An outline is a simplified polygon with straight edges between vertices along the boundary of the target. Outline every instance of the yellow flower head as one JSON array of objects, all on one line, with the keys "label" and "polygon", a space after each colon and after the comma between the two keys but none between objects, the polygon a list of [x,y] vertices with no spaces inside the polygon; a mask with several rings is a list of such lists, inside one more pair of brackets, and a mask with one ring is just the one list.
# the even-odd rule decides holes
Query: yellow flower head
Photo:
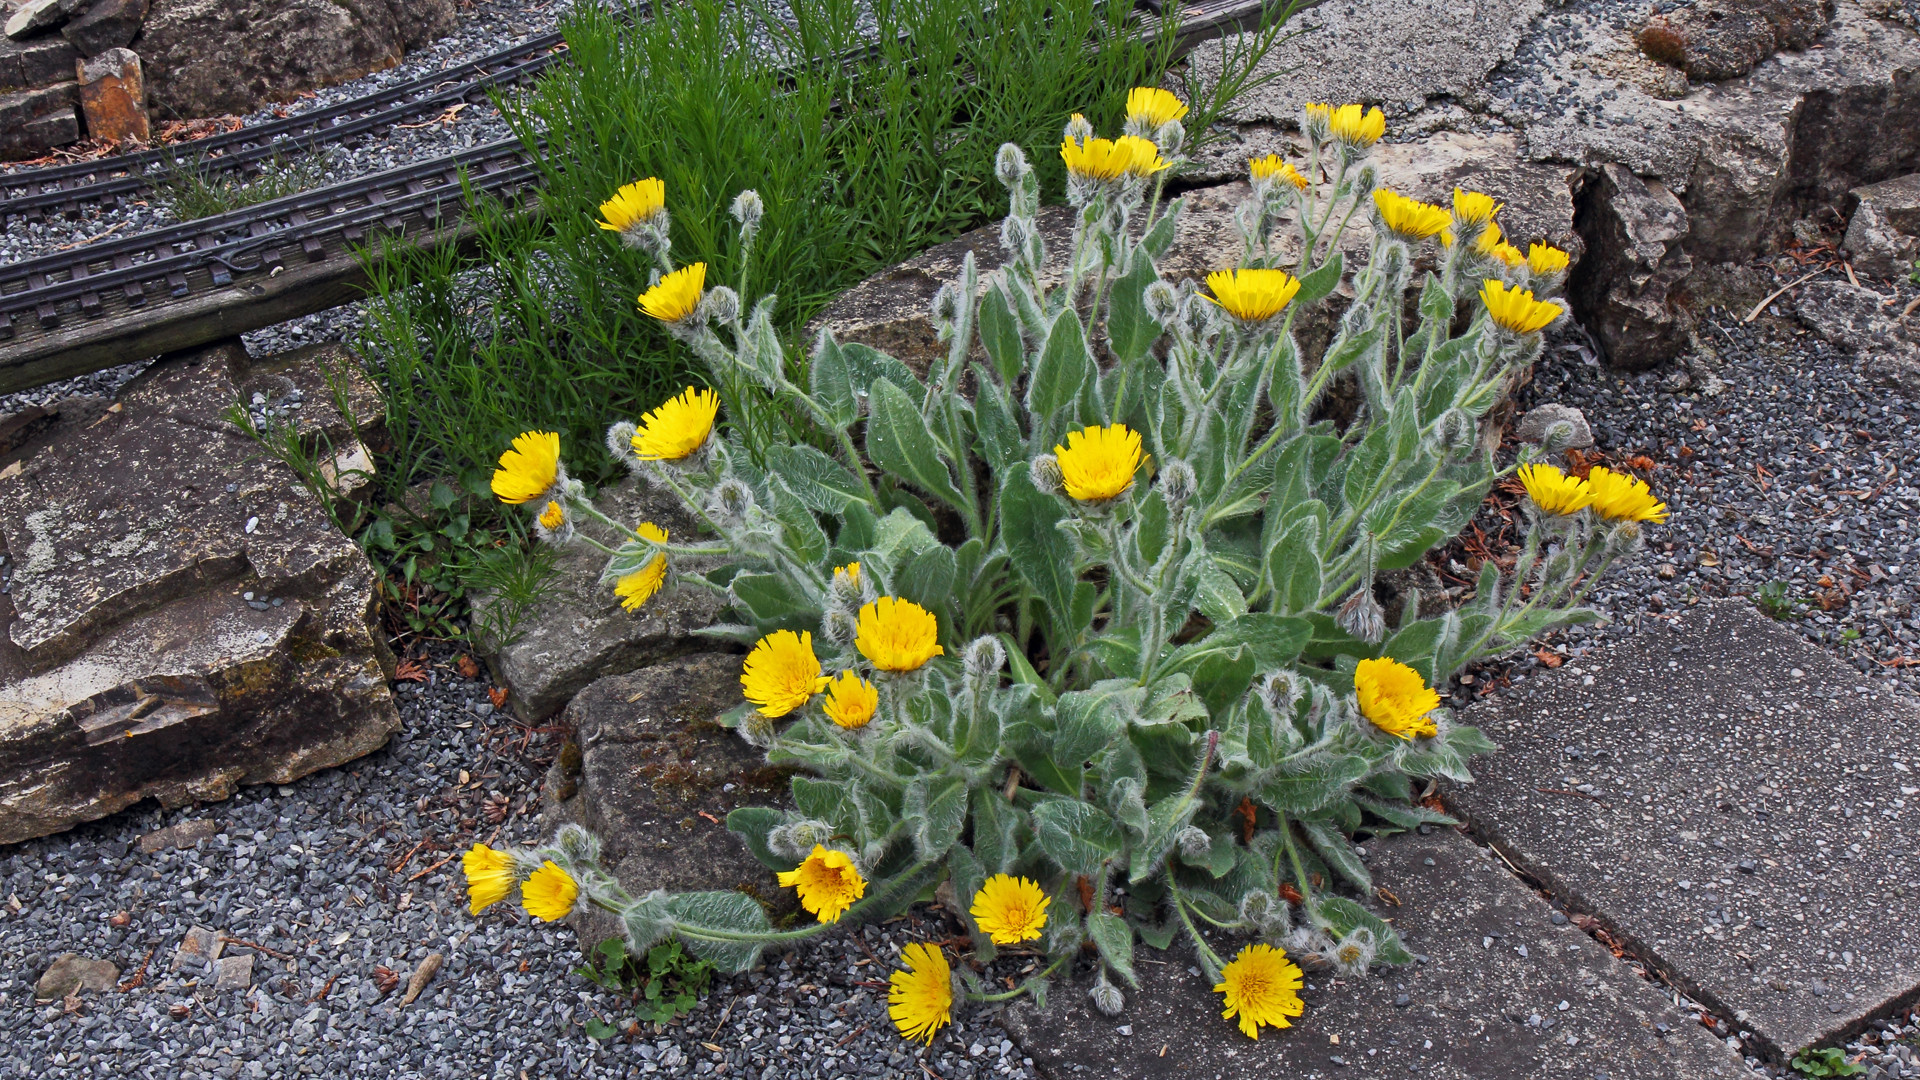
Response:
[{"label": "yellow flower head", "polygon": [[1265,944],[1253,944],[1244,947],[1221,971],[1221,981],[1212,988],[1223,995],[1223,1017],[1230,1020],[1238,1016],[1240,1031],[1256,1040],[1261,1026],[1290,1027],[1290,1018],[1302,1016],[1304,1005],[1298,994],[1304,980],[1301,969],[1286,958],[1285,952]]},{"label": "yellow flower head", "polygon": [[879,670],[894,672],[911,672],[925,665],[932,657],[944,654],[944,649],[937,643],[938,627],[935,616],[917,603],[893,597],[881,597],[859,609],[855,644],[858,650]]},{"label": "yellow flower head", "polygon": [[1482,193],[1465,191],[1456,187],[1453,194],[1453,218],[1463,228],[1473,228],[1491,223],[1494,217],[1503,207],[1490,196]]},{"label": "yellow flower head", "polygon": [[1188,112],[1188,106],[1172,93],[1163,89],[1147,87],[1137,87],[1130,90],[1127,101],[1127,120],[1140,125],[1150,130],[1158,128],[1169,122],[1182,119]]},{"label": "yellow flower head", "polygon": [[1446,230],[1451,218],[1447,211],[1437,206],[1407,198],[1389,190],[1382,188],[1374,191],[1373,200],[1381,222],[1389,230],[1408,240],[1423,240],[1441,233]]},{"label": "yellow flower head", "polygon": [[1039,938],[1046,923],[1049,899],[1037,883],[1024,877],[997,874],[987,879],[974,898],[970,911],[978,927],[997,945],[1012,945]]},{"label": "yellow flower head", "polygon": [[549,530],[558,530],[565,524],[566,518],[564,507],[557,501],[549,500],[539,516],[538,521],[541,526]]},{"label": "yellow flower head", "polygon": [[651,412],[644,415],[638,429],[631,439],[632,448],[639,459],[645,461],[684,459],[704,446],[711,433],[719,405],[718,395],[711,390],[688,386],[682,394],[670,399]]},{"label": "yellow flower head", "polygon": [[1120,146],[1116,141],[1098,138],[1089,138],[1082,140],[1064,140],[1061,147],[1061,155],[1070,174],[1080,178],[1101,181],[1114,181],[1127,174],[1132,164],[1133,150],[1132,145]]},{"label": "yellow flower head", "polygon": [[705,262],[697,262],[668,273],[638,298],[639,308],[645,314],[664,322],[675,323],[688,319],[695,314],[703,295],[706,266]]},{"label": "yellow flower head", "polygon": [[1478,233],[1472,246],[1474,253],[1487,258],[1495,257],[1496,249],[1505,243],[1501,227],[1496,223],[1488,222]]},{"label": "yellow flower head", "polygon": [[1498,260],[1508,267],[1518,267],[1527,264],[1527,256],[1509,243],[1502,242],[1495,245],[1491,253],[1492,257]]},{"label": "yellow flower head", "polygon": [[470,913],[476,915],[488,907],[507,898],[514,884],[513,862],[510,853],[476,843],[462,858],[462,866],[466,877],[470,902]]},{"label": "yellow flower head", "polygon": [[1301,289],[1301,281],[1283,270],[1273,269],[1237,269],[1209,273],[1206,283],[1213,295],[1208,299],[1244,323],[1263,323],[1276,317]]},{"label": "yellow flower head", "polygon": [[949,1024],[953,996],[950,966],[938,946],[913,942],[902,949],[902,958],[907,970],[893,972],[889,979],[889,1014],[903,1038],[929,1044],[940,1028]]},{"label": "yellow flower head", "polygon": [[851,584],[857,586],[860,581],[860,564],[857,560],[842,566],[834,568],[833,575],[836,580],[844,578]]},{"label": "yellow flower head", "polygon": [[1369,147],[1379,140],[1385,133],[1385,120],[1383,112],[1377,107],[1363,112],[1363,105],[1347,103],[1331,110],[1329,116],[1329,132],[1335,140],[1356,147]]},{"label": "yellow flower head", "polygon": [[623,186],[608,200],[599,207],[603,219],[599,224],[601,229],[618,232],[624,232],[655,217],[664,208],[665,200],[664,182],[658,178],[650,177]]},{"label": "yellow flower head", "polygon": [[1116,147],[1131,154],[1126,169],[1128,175],[1138,177],[1148,176],[1171,168],[1171,163],[1161,156],[1157,146],[1149,139],[1128,135],[1124,135],[1115,141]]},{"label": "yellow flower head", "polygon": [[803,908],[816,916],[820,923],[835,923],[853,903],[864,895],[867,883],[846,853],[816,844],[811,853],[795,870],[777,874],[778,884],[783,887],[794,887]]},{"label": "yellow flower head", "polygon": [[1595,467],[1590,472],[1587,482],[1592,490],[1592,507],[1597,514],[1606,520],[1624,520],[1664,524],[1670,514],[1666,505],[1655,498],[1645,482],[1629,474],[1615,472],[1603,467]]},{"label": "yellow flower head", "polygon": [[823,710],[830,720],[843,729],[858,729],[870,722],[876,710],[878,702],[877,690],[873,684],[861,678],[849,669],[828,683]]},{"label": "yellow flower head", "polygon": [[1055,452],[1066,492],[1072,498],[1082,501],[1099,501],[1113,498],[1128,490],[1143,459],[1140,434],[1121,423],[1105,427],[1093,426],[1067,433],[1065,446],[1056,445]]},{"label": "yellow flower head", "polygon": [[1484,284],[1480,295],[1492,319],[1503,328],[1518,334],[1529,334],[1538,332],[1554,322],[1564,312],[1560,306],[1550,301],[1536,301],[1532,291],[1508,287],[1499,281],[1489,279]]},{"label": "yellow flower head", "polygon": [[573,910],[579,891],[578,885],[568,873],[550,859],[531,874],[521,888],[522,907],[535,918],[551,922],[566,918]]},{"label": "yellow flower head", "polygon": [[1275,179],[1283,180],[1293,185],[1296,189],[1303,190],[1310,186],[1310,180],[1277,154],[1269,154],[1264,157],[1251,159],[1249,163],[1250,178],[1255,181]]},{"label": "yellow flower head", "polygon": [[796,633],[790,630],[778,630],[760,639],[744,660],[741,679],[744,698],[757,706],[762,715],[772,718],[782,717],[804,706],[811,697],[826,687],[828,681],[821,673],[821,665],[813,650],[810,632]]},{"label": "yellow flower head", "polygon": [[[620,577],[615,583],[615,593],[621,600],[623,608],[631,613],[637,611],[660,590],[668,567],[665,552],[660,552],[638,570]],[[668,531],[650,522],[643,522],[635,531],[641,538],[657,544],[668,543]]]},{"label": "yellow flower head", "polygon": [[1576,477],[1566,475],[1558,467],[1548,464],[1531,464],[1519,467],[1518,475],[1529,497],[1538,508],[1546,513],[1563,516],[1573,514],[1592,503],[1595,495],[1588,483]]},{"label": "yellow flower head", "polygon": [[1534,242],[1528,249],[1526,260],[1532,273],[1538,276],[1545,277],[1565,271],[1570,263],[1570,257],[1568,253],[1554,246]]},{"label": "yellow flower head", "polygon": [[544,496],[555,486],[560,473],[560,436],[554,432],[533,431],[522,433],[513,440],[512,448],[502,454],[492,478],[492,490],[505,504],[522,504]]},{"label": "yellow flower head", "polygon": [[1428,686],[1416,670],[1396,660],[1383,658],[1361,660],[1355,670],[1355,686],[1359,707],[1366,719],[1388,734],[1409,741],[1417,736],[1437,734],[1437,726],[1428,715],[1441,704],[1439,694]]}]

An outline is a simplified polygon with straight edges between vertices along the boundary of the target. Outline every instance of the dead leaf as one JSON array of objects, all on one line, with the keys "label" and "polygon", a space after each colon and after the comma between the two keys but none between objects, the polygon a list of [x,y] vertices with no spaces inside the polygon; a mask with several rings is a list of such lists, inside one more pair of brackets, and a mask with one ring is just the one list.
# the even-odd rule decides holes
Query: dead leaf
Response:
[{"label": "dead leaf", "polygon": [[391,993],[399,984],[399,978],[397,974],[385,966],[377,966],[372,973],[374,983],[383,995]]},{"label": "dead leaf", "polygon": [[398,1005],[404,1007],[414,1002],[427,984],[444,963],[444,957],[441,953],[435,952],[429,954],[415,970],[408,980],[407,990]]},{"label": "dead leaf", "polygon": [[471,655],[462,653],[457,659],[455,665],[461,677],[468,679],[477,679],[480,674],[480,666]]},{"label": "dead leaf", "polygon": [[1558,668],[1564,661],[1563,657],[1546,649],[1542,648],[1535,652],[1535,658],[1543,665],[1549,668]]},{"label": "dead leaf", "polygon": [[409,658],[398,663],[395,677],[396,681],[427,682],[428,674],[423,664],[416,658]]},{"label": "dead leaf", "polygon": [[505,708],[509,694],[505,688],[497,687],[490,687],[487,692],[489,698],[495,709]]}]

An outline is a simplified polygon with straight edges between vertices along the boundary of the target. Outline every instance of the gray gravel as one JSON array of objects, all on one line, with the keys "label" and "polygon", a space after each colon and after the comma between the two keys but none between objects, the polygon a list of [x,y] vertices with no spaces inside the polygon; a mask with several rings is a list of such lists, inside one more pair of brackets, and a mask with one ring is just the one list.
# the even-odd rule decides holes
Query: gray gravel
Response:
[{"label": "gray gravel", "polygon": [[[436,646],[427,657],[430,682],[400,684],[404,731],[383,751],[288,786],[249,788],[228,802],[164,813],[147,805],[62,834],[0,851],[0,1028],[11,1033],[0,1051],[0,1075],[51,1077],[484,1077],[555,1076],[926,1077],[1027,1077],[1033,1074],[987,1015],[963,1017],[925,1049],[899,1039],[885,1012],[884,980],[905,941],[945,938],[954,928],[923,910],[886,926],[834,934],[802,951],[774,955],[756,972],[720,982],[690,1017],[659,1031],[650,1025],[596,1044],[582,1029],[590,1016],[628,1025],[627,1002],[569,974],[583,960],[572,933],[498,907],[475,919],[467,915],[457,853],[474,840],[537,841],[538,783],[557,736],[521,726],[491,707],[485,681],[460,678],[452,649]],[[118,964],[125,990],[36,1005],[33,984],[58,955],[69,952]],[[194,958],[172,971],[176,951],[194,925],[228,937],[224,957],[254,955],[250,987],[216,991],[214,968]],[[190,821],[219,830],[193,847],[142,854],[141,836]],[[434,951],[447,961],[413,1006],[398,1006],[411,971]],[[396,973],[401,990],[383,993],[376,968]],[[488,801],[506,816],[496,825],[487,816]]]}]

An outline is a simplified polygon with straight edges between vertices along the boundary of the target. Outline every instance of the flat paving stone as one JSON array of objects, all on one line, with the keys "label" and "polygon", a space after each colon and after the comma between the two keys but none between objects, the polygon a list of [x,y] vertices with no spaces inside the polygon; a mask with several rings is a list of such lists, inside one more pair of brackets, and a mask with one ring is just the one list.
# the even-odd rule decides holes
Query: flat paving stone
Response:
[{"label": "flat paving stone", "polygon": [[[1419,960],[1407,967],[1378,967],[1364,980],[1308,975],[1304,1015],[1287,1030],[1266,1029],[1253,1041],[1221,1016],[1221,1005],[1186,950],[1135,952],[1142,983],[1118,1018],[1100,1016],[1089,1001],[1090,976],[1058,981],[1044,1011],[1023,1002],[1002,1015],[1002,1023],[1044,1076],[1061,1080],[1105,1077],[1246,1080],[1253,1078],[1424,1077],[1439,1080],[1708,1080],[1749,1080],[1757,1075],[1662,993],[1574,926],[1553,924],[1554,910],[1483,849],[1450,827],[1367,844],[1375,882],[1402,900],[1401,906],[1372,905],[1396,925]],[[1240,943],[1217,941],[1214,948],[1230,956]]]},{"label": "flat paving stone", "polygon": [[1780,1055],[1840,1039],[1914,998],[1920,979],[1920,814],[1907,806],[1920,792],[1920,708],[1884,687],[1866,687],[1858,675],[1738,601],[1718,601],[1691,607],[1665,628],[1649,628],[1471,708],[1464,717],[1505,748],[1473,763],[1477,781],[1445,794],[1454,813],[1571,908],[1594,914],[1617,940],[1696,998],[1755,1034],[1761,1048]]}]

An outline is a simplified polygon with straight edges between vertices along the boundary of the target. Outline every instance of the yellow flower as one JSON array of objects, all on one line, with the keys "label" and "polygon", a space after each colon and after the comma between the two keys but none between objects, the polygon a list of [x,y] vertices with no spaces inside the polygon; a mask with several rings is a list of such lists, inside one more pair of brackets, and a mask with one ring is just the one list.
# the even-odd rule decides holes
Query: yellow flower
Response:
[{"label": "yellow flower", "polygon": [[558,530],[564,525],[566,518],[564,508],[559,502],[550,500],[538,518],[539,524],[549,530]]},{"label": "yellow flower", "polygon": [[1527,264],[1527,257],[1514,246],[1504,242],[1494,245],[1491,255],[1509,267],[1518,267]]},{"label": "yellow flower", "polygon": [[[658,592],[663,583],[667,568],[667,556],[661,552],[639,569],[619,578],[615,585],[615,595],[621,599],[623,608],[629,612],[637,611]],[[668,531],[650,522],[644,522],[635,530],[638,536],[653,543],[664,544],[668,542]]]},{"label": "yellow flower", "polygon": [[858,585],[860,578],[860,564],[857,560],[842,566],[834,568],[833,574],[836,579],[843,577],[854,585]]},{"label": "yellow flower", "polygon": [[830,682],[827,687],[823,711],[832,722],[844,729],[855,729],[865,726],[872,719],[878,704],[877,689],[869,682],[859,677],[854,671],[848,670]]},{"label": "yellow flower", "polygon": [[1366,719],[1388,734],[1409,741],[1419,735],[1435,735],[1438,727],[1428,715],[1441,704],[1439,695],[1427,685],[1416,670],[1395,660],[1382,658],[1361,660],[1356,668],[1354,679],[1359,708]]},{"label": "yellow flower", "polygon": [[1301,1016],[1305,1007],[1297,992],[1303,984],[1303,971],[1287,959],[1285,951],[1263,944],[1253,944],[1244,947],[1221,971],[1221,981],[1212,988],[1223,995],[1223,1018],[1233,1019],[1238,1015],[1240,1031],[1256,1040],[1262,1025],[1284,1028],[1291,1026],[1289,1018]]},{"label": "yellow flower", "polygon": [[650,177],[623,186],[607,201],[599,206],[603,219],[599,224],[603,230],[623,232],[654,217],[664,207],[665,199],[664,181]]},{"label": "yellow flower", "polygon": [[1486,280],[1480,295],[1490,315],[1497,324],[1515,333],[1528,334],[1539,332],[1561,316],[1562,308],[1555,303],[1535,300],[1532,290],[1510,289],[1498,280]]},{"label": "yellow flower", "polygon": [[826,687],[828,681],[821,673],[821,665],[813,651],[810,632],[796,633],[790,630],[779,630],[760,639],[743,662],[741,682],[745,699],[755,704],[762,715],[772,718],[784,716],[805,705],[813,695]]},{"label": "yellow flower", "polygon": [[1171,121],[1180,120],[1188,113],[1188,106],[1172,93],[1163,89],[1146,87],[1137,87],[1130,90],[1127,101],[1127,119],[1150,129],[1156,129]]},{"label": "yellow flower", "polygon": [[1157,146],[1151,140],[1134,136],[1124,135],[1115,141],[1116,145],[1130,152],[1131,157],[1126,170],[1129,175],[1137,177],[1148,176],[1171,168],[1171,163],[1161,156]]},{"label": "yellow flower", "polygon": [[1663,523],[1668,519],[1669,511],[1665,504],[1656,499],[1645,482],[1626,473],[1617,473],[1602,466],[1591,469],[1587,481],[1593,492],[1592,507],[1603,519]]},{"label": "yellow flower", "polygon": [[524,432],[513,440],[512,448],[502,454],[492,478],[492,491],[506,504],[523,504],[545,495],[554,487],[560,471],[559,460],[560,447],[559,436],[556,432]]},{"label": "yellow flower", "polygon": [[1422,240],[1439,234],[1446,230],[1451,218],[1447,211],[1434,205],[1410,199],[1384,188],[1375,190],[1373,200],[1382,222],[1388,229],[1409,240]]},{"label": "yellow flower", "polygon": [[974,897],[970,911],[980,929],[997,945],[1012,945],[1039,938],[1046,923],[1050,900],[1035,881],[997,873],[988,879]]},{"label": "yellow flower", "polygon": [[1055,451],[1066,493],[1077,501],[1098,501],[1114,498],[1128,489],[1142,461],[1141,435],[1122,424],[1117,423],[1106,427],[1093,426],[1066,434],[1066,446],[1056,445]]},{"label": "yellow flower", "polygon": [[703,294],[706,263],[698,262],[681,268],[666,275],[639,297],[638,303],[642,312],[661,321],[672,323],[687,319],[695,314]]},{"label": "yellow flower", "polygon": [[1540,510],[1555,515],[1570,515],[1594,502],[1594,492],[1584,480],[1564,474],[1558,467],[1548,464],[1530,464],[1519,468],[1518,475],[1529,497]]},{"label": "yellow flower", "polygon": [[1329,127],[1332,137],[1341,142],[1358,147],[1367,147],[1373,145],[1385,134],[1385,116],[1378,107],[1363,112],[1363,106],[1356,104],[1346,104],[1330,110]]},{"label": "yellow flower", "polygon": [[1498,224],[1489,222],[1479,232],[1473,244],[1473,250],[1476,254],[1490,258],[1495,256],[1496,251],[1504,242],[1502,230]]},{"label": "yellow flower", "polygon": [[462,866],[466,877],[470,901],[470,913],[474,915],[507,898],[514,884],[513,862],[509,853],[477,843],[462,857]]},{"label": "yellow flower", "polygon": [[521,888],[522,906],[533,917],[551,922],[564,919],[572,912],[579,892],[578,885],[568,873],[550,859],[531,874]]},{"label": "yellow flower", "polygon": [[1303,190],[1310,186],[1310,180],[1277,154],[1270,154],[1264,157],[1252,159],[1249,163],[1250,178],[1256,181],[1275,178],[1283,180],[1291,184],[1297,189]]},{"label": "yellow flower", "polygon": [[1090,138],[1083,140],[1064,140],[1061,147],[1061,155],[1070,174],[1086,179],[1105,181],[1116,180],[1128,172],[1132,162],[1132,146],[1121,147],[1113,140]]},{"label": "yellow flower", "polygon": [[881,597],[859,609],[855,644],[859,652],[879,670],[894,672],[911,672],[925,665],[932,657],[944,654],[944,649],[937,643],[938,625],[934,615],[916,603],[893,597]]},{"label": "yellow flower", "polygon": [[902,949],[902,958],[907,970],[892,972],[889,981],[889,1013],[901,1035],[910,1040],[922,1040],[928,1045],[939,1029],[949,1023],[953,997],[950,966],[939,947],[922,943],[912,943]]},{"label": "yellow flower", "polygon": [[1550,245],[1535,243],[1528,248],[1526,260],[1532,273],[1543,277],[1565,271],[1569,265],[1570,257],[1567,252]]},{"label": "yellow flower", "polygon": [[1300,281],[1283,270],[1271,269],[1237,269],[1228,271],[1214,271],[1207,276],[1207,284],[1213,295],[1210,300],[1244,323],[1263,323],[1277,316],[1295,296],[1301,287]]},{"label": "yellow flower", "polygon": [[815,915],[820,923],[835,923],[856,899],[864,895],[867,884],[847,854],[816,844],[811,853],[795,870],[779,873],[776,878],[781,887],[795,887],[802,907]]},{"label": "yellow flower", "polygon": [[1503,207],[1490,196],[1482,193],[1465,191],[1455,186],[1453,197],[1453,217],[1462,227],[1470,228],[1491,223],[1493,218]]},{"label": "yellow flower", "polygon": [[631,439],[631,445],[637,457],[644,461],[684,459],[700,449],[710,436],[719,405],[717,394],[712,391],[689,386],[681,395],[670,399],[651,412],[644,415],[638,429]]}]

